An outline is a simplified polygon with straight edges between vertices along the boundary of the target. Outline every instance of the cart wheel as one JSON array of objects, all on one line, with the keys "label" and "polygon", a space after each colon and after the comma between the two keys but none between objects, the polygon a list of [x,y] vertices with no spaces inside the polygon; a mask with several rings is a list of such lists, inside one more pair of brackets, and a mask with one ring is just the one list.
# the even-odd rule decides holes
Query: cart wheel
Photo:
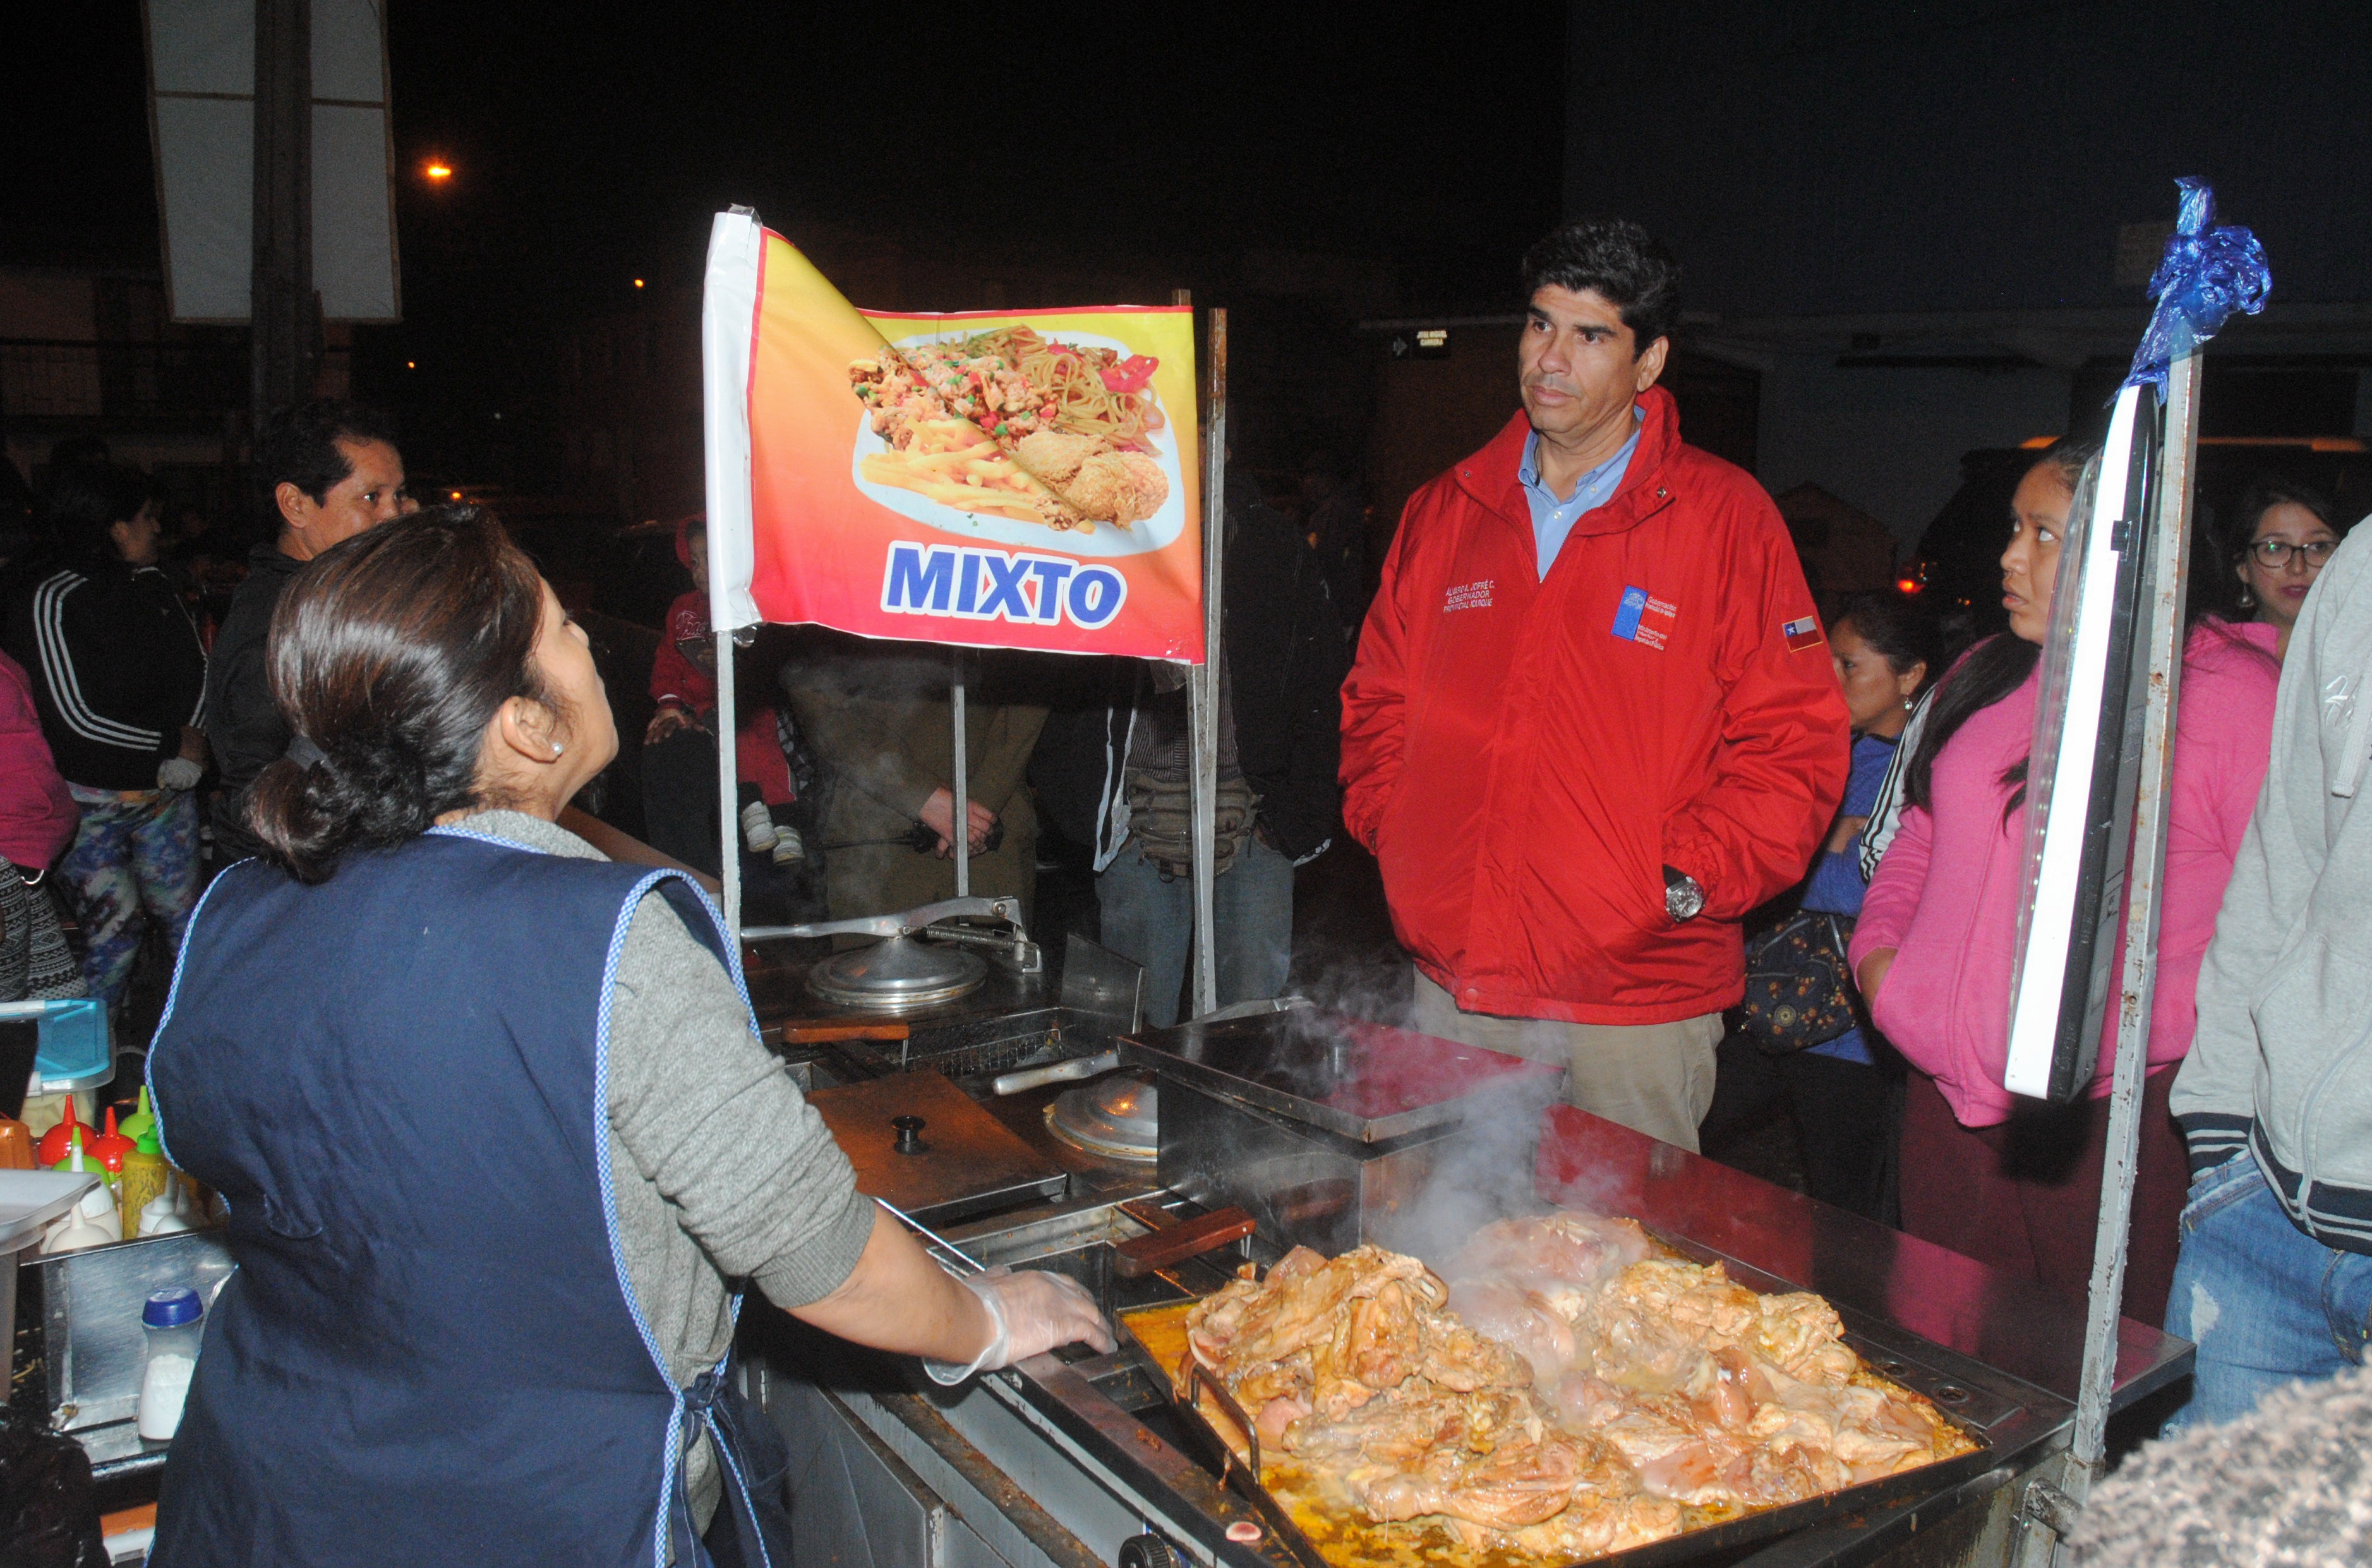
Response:
[{"label": "cart wheel", "polygon": [[1157,1534],[1146,1533],[1125,1540],[1119,1551],[1118,1568],[1184,1568],[1174,1549]]}]

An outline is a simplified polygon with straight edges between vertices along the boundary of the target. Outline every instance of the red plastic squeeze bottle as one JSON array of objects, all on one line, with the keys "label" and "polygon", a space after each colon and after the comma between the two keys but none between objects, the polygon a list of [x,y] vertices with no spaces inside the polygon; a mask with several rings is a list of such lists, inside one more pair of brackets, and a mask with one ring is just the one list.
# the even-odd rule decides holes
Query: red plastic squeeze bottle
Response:
[{"label": "red plastic squeeze bottle", "polygon": [[120,1176],[124,1167],[123,1157],[134,1148],[134,1140],[122,1134],[118,1129],[115,1108],[110,1104],[105,1112],[105,1132],[86,1142],[87,1156],[94,1159],[110,1172]]},{"label": "red plastic squeeze bottle", "polygon": [[64,1097],[64,1113],[62,1121],[41,1135],[38,1147],[37,1157],[41,1167],[49,1168],[64,1164],[69,1156],[76,1129],[80,1128],[86,1144],[92,1135],[91,1130],[78,1122],[75,1097],[70,1094]]}]

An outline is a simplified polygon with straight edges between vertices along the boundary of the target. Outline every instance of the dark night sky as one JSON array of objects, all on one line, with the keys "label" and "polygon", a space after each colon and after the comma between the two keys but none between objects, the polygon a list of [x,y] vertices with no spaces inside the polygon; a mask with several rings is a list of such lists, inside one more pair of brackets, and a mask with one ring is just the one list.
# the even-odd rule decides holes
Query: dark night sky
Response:
[{"label": "dark night sky", "polygon": [[[634,275],[685,285],[696,280],[709,214],[740,201],[796,238],[802,222],[823,222],[896,237],[912,248],[959,245],[964,235],[1039,235],[1092,250],[1214,251],[1244,245],[1393,258],[1429,304],[1502,293],[1516,253],[1555,216],[1560,192],[1564,7],[1538,2],[1496,9],[1483,25],[1458,7],[1411,8],[1407,14],[1279,6],[1136,8],[1143,20],[980,7],[608,6],[390,0],[406,322],[376,346],[459,352],[614,301]],[[0,161],[0,255],[14,261],[100,257],[154,265],[156,236],[138,12],[132,0],[51,7],[14,22],[1,114],[7,145],[34,151]],[[449,189],[431,192],[416,173],[430,153],[458,168]]]}]

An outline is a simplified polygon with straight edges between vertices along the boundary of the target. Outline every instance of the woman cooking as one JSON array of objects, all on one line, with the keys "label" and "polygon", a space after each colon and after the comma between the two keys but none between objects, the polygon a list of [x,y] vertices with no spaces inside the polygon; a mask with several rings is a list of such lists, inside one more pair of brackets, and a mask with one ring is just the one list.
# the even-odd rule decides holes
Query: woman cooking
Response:
[{"label": "woman cooking", "polygon": [[1112,1343],[1084,1290],[1045,1272],[955,1281],[854,1187],[850,1165],[758,1039],[715,914],[680,874],[610,864],[554,822],[563,806],[617,753],[618,738],[585,636],[495,522],[462,505],[393,521],[325,553],[290,584],[273,619],[272,689],[301,740],[254,787],[250,816],[267,853],[221,876],[198,911],[151,1058],[152,1098],[172,1162],[226,1195],[237,1272],[219,1294],[161,1489],[157,1562],[485,1561],[646,1564],[706,1562],[703,1535],[742,1562],[784,1561],[758,1437],[772,1432],[725,1388],[739,1279],[803,1320],[864,1345],[934,1358],[945,1381],[1076,1341]]}]

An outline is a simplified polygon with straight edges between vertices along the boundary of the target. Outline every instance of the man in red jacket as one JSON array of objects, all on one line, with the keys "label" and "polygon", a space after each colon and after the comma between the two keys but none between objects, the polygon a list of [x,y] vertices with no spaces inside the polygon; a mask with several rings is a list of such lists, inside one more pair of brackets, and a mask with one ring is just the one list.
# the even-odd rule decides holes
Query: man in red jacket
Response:
[{"label": "man in red jacket", "polygon": [[1484,448],[1421,489],[1406,506],[1343,695],[1345,823],[1378,857],[1398,937],[1416,959],[1416,1026],[1424,1032],[1569,1065],[1569,1098],[1578,1106],[1691,1150],[1711,1098],[1722,1011],[1742,1000],[1742,916],[1802,877],[1836,809],[1849,772],[1848,723],[1820,622],[1781,517],[1762,489],[1741,470],[1681,443],[1672,398],[1657,386],[1678,309],[1678,264],[1634,223],[1606,221],[1564,226],[1525,257],[1529,310],[1517,356],[1524,412]]}]

